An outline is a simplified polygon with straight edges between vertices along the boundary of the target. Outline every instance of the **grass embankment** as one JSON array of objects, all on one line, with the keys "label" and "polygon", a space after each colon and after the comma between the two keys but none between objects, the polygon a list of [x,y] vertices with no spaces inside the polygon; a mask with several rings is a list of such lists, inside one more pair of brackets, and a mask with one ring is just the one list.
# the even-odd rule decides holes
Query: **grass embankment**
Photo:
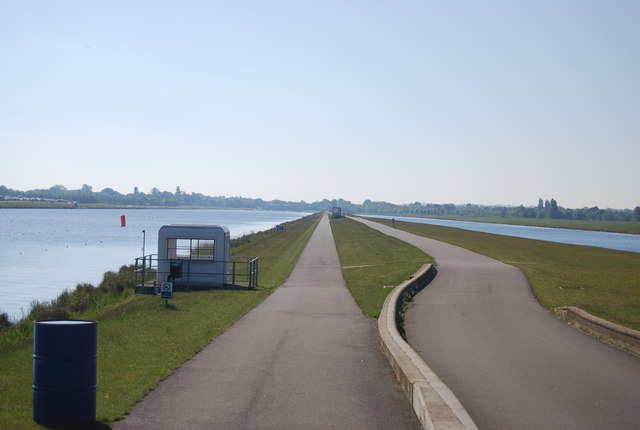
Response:
[{"label": "grass embankment", "polygon": [[369,317],[378,317],[385,299],[392,289],[410,277],[425,263],[434,263],[433,259],[422,251],[415,247],[397,239],[383,234],[360,223],[346,218],[338,218],[331,221],[332,231],[342,268],[343,277],[352,295],[364,314]]},{"label": "grass embankment", "polygon": [[9,200],[5,201],[0,201],[0,209],[5,208],[32,209],[30,208],[56,209],[67,209],[74,208],[75,204],[72,202],[58,202],[36,201],[26,201]]},{"label": "grass embankment", "polygon": [[[406,231],[456,245],[491,257],[520,268],[527,278],[534,292],[544,306],[549,309],[561,306],[574,306],[605,319],[640,331],[640,254],[636,253],[599,248],[562,244],[482,233],[453,228],[396,221],[395,226]],[[388,225],[392,225],[390,220],[371,219]]]},{"label": "grass embankment", "polygon": [[[104,428],[111,422],[121,417],[150,390],[244,314],[263,300],[286,279],[320,219],[318,214],[292,222],[286,224],[286,232],[276,232],[274,229],[237,240],[232,248],[232,254],[238,256],[258,256],[260,260],[260,272],[259,287],[254,290],[217,290],[175,293],[168,310],[160,297],[129,295],[118,300],[112,299],[100,308],[70,315],[75,319],[98,319],[98,355],[97,428]],[[27,336],[0,347],[0,428],[42,428],[32,421],[32,338]]]},{"label": "grass embankment", "polygon": [[79,203],[77,208],[84,209],[182,209],[213,210],[232,210],[237,208],[232,208],[212,206],[177,206],[155,205],[133,205],[119,204],[97,203]]}]

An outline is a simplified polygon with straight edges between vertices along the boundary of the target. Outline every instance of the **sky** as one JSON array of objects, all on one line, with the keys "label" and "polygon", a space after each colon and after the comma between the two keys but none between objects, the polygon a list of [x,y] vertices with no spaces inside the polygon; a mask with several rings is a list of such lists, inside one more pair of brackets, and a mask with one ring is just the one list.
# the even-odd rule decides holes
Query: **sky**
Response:
[{"label": "sky", "polygon": [[152,190],[193,192],[216,196],[235,196],[308,202],[339,197],[359,204],[366,199],[396,203],[464,203],[534,206],[539,198],[554,199],[563,207],[631,208],[640,205],[640,6],[638,0],[404,1],[291,1],[1,0],[0,5],[0,184],[18,190],[46,188],[59,184],[74,190],[88,183],[96,192],[108,187],[123,193]]}]

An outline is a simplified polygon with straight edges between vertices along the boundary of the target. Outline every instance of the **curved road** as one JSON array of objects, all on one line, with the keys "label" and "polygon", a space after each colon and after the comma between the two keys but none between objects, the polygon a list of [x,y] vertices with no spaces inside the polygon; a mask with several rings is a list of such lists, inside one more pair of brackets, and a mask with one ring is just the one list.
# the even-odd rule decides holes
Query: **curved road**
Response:
[{"label": "curved road", "polygon": [[433,282],[414,298],[407,313],[406,330],[409,343],[456,395],[480,429],[640,429],[640,360],[591,338],[554,317],[538,303],[520,269],[452,245],[418,236],[363,219],[357,219],[368,226],[412,244],[434,257],[438,264],[438,274]]},{"label": "curved road", "polygon": [[311,238],[288,280],[262,303],[244,316],[163,382],[140,402],[123,421],[115,422],[114,429],[416,429],[422,428],[375,339],[375,320],[364,317],[345,286],[328,219],[324,216]]}]

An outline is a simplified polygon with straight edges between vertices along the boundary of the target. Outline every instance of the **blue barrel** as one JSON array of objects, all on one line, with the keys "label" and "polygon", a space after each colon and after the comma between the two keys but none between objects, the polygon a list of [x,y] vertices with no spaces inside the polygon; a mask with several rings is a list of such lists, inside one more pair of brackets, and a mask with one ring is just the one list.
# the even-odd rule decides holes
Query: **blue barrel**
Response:
[{"label": "blue barrel", "polygon": [[96,420],[97,354],[97,322],[76,320],[35,321],[34,332],[33,403],[33,419],[39,424],[62,424],[92,422]]}]

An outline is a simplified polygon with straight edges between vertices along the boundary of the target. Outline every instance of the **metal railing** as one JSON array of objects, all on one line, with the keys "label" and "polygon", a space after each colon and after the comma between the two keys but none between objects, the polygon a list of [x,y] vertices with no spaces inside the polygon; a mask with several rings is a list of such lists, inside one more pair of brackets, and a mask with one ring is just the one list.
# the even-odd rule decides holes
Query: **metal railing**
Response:
[{"label": "metal railing", "polygon": [[228,275],[231,277],[231,285],[238,285],[237,282],[246,283],[248,287],[253,288],[258,285],[259,262],[258,257],[236,257],[236,259],[228,261],[231,269]]},{"label": "metal railing", "polygon": [[154,287],[160,288],[155,281],[157,278],[157,254],[151,254],[135,258],[134,273],[134,285],[136,293],[146,293],[145,288],[152,289],[151,293],[157,294],[159,292]]},{"label": "metal railing", "polygon": [[[181,265],[180,285],[190,287],[190,283],[198,287],[206,287],[206,279],[212,276],[221,276],[224,281],[224,286],[240,286],[254,288],[258,285],[259,277],[259,257],[235,257],[230,260],[216,263],[226,263],[227,273],[214,272],[192,271],[191,260],[185,259]],[[136,293],[145,294],[158,294],[160,285],[158,281],[159,277],[165,278],[171,275],[170,270],[164,271],[158,271],[160,261],[157,254],[151,254],[135,258],[134,279]],[[180,260],[172,259],[167,259],[166,262],[175,262]],[[208,285],[212,288],[219,285]],[[167,267],[172,266],[168,263]]]}]

